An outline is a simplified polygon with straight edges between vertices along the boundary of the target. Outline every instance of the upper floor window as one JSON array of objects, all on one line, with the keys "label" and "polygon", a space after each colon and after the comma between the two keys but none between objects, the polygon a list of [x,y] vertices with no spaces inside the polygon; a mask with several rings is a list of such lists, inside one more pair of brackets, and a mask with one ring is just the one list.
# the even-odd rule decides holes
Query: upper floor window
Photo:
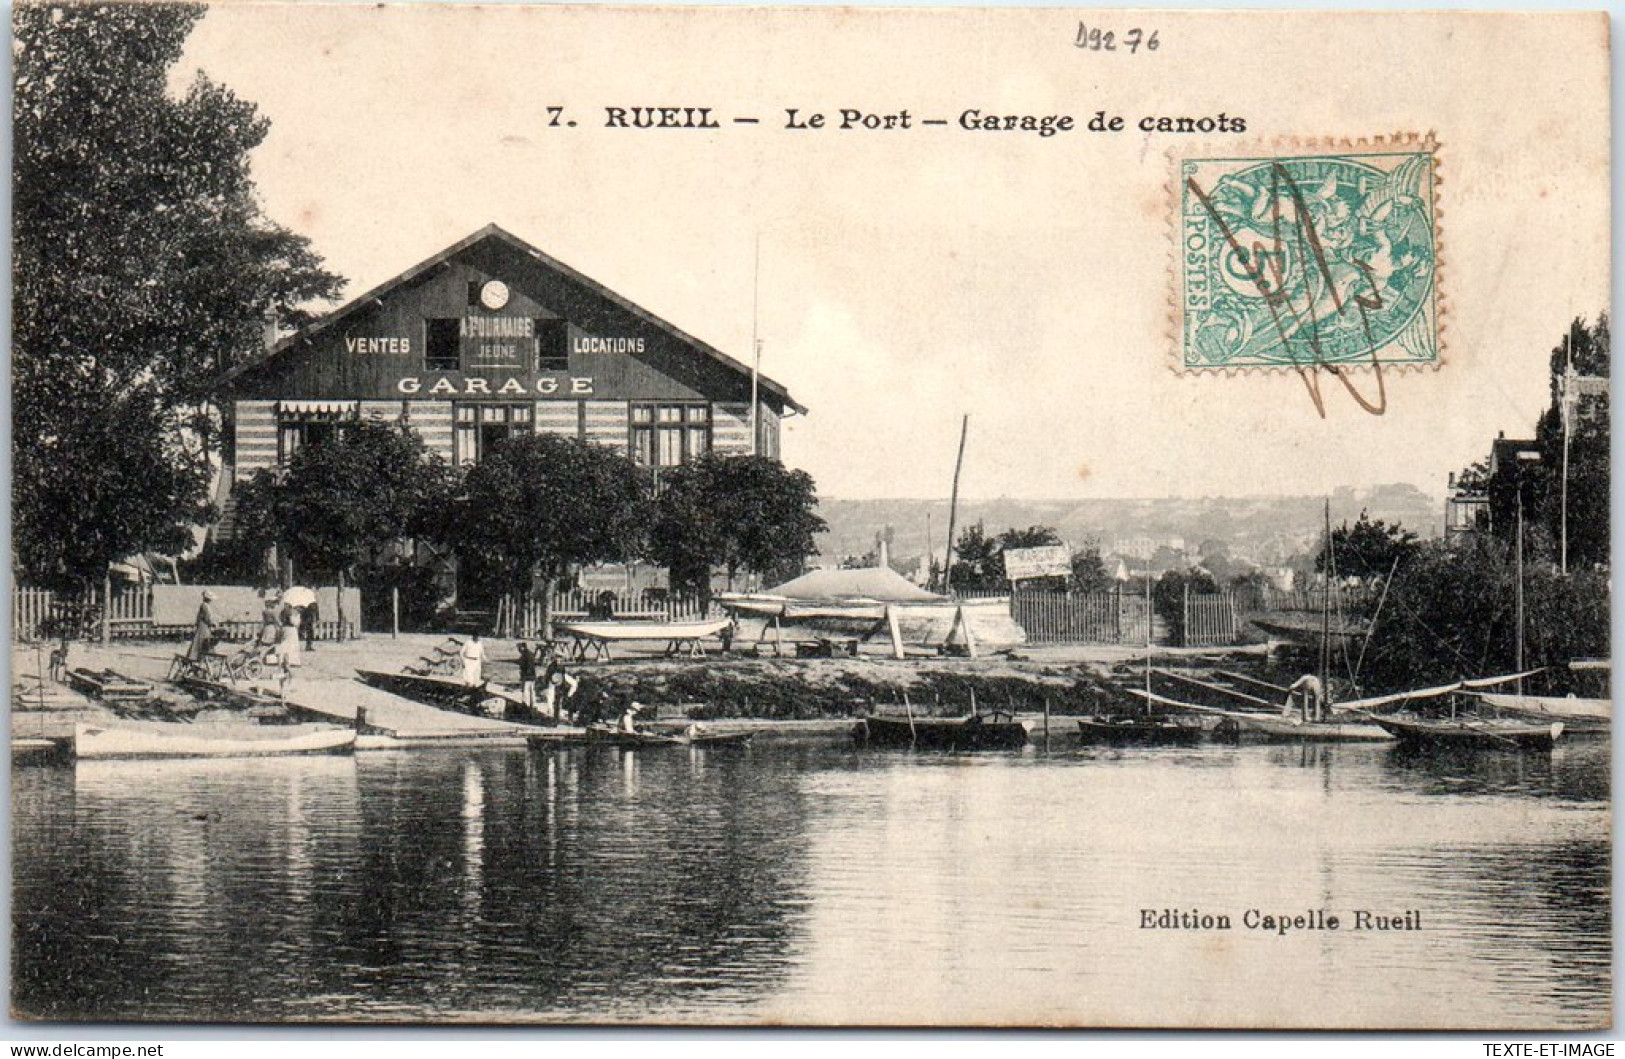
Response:
[{"label": "upper floor window", "polygon": [[461,322],[456,318],[430,318],[425,321],[425,369],[431,371],[455,371],[460,369],[461,337]]},{"label": "upper floor window", "polygon": [[537,319],[534,324],[537,352],[537,368],[538,372],[567,371],[569,367],[568,354],[568,323],[562,319]]},{"label": "upper floor window", "polygon": [[658,468],[676,466],[711,450],[711,421],[709,405],[701,403],[671,403],[667,404],[637,403],[631,407],[631,451],[639,464]]}]

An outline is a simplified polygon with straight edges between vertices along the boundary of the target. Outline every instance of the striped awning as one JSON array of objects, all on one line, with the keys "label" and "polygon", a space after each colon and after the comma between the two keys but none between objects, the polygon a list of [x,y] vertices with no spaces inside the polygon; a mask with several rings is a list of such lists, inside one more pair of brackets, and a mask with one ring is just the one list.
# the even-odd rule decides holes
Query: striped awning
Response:
[{"label": "striped awning", "polygon": [[359,404],[355,401],[289,400],[279,401],[279,414],[283,416],[296,416],[319,417],[355,415]]}]

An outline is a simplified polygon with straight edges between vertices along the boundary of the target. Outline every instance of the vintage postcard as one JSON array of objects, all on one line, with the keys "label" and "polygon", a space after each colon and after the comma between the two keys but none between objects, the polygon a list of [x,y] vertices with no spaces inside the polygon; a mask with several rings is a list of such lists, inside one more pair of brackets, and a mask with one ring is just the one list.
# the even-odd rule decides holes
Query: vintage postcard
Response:
[{"label": "vintage postcard", "polygon": [[11,1019],[19,1035],[85,1023],[362,1023],[1592,1030],[1612,1025],[1610,549],[1610,37],[1605,14],[287,4],[19,3],[13,11]]}]

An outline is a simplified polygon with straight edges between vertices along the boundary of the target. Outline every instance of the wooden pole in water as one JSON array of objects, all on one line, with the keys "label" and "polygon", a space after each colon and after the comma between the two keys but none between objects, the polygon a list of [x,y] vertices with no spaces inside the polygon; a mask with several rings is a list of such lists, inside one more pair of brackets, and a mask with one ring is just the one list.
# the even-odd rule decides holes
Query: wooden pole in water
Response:
[{"label": "wooden pole in water", "polygon": [[399,586],[392,586],[391,592],[392,600],[392,613],[391,634],[392,638],[398,638],[400,626],[400,611]]},{"label": "wooden pole in water", "polygon": [[968,413],[962,419],[962,428],[952,485],[947,542],[943,576],[945,593],[951,597],[953,593],[951,578],[955,543],[954,537],[956,524],[958,490],[963,457],[968,431]]},{"label": "wooden pole in water", "polygon": [[911,742],[917,739],[913,714],[910,700],[907,691],[904,689],[903,698],[911,735]]},{"label": "wooden pole in water", "polygon": [[1043,727],[1046,752],[1049,750],[1050,728],[1050,714],[1051,710],[1049,697],[1046,695],[1043,699]]}]

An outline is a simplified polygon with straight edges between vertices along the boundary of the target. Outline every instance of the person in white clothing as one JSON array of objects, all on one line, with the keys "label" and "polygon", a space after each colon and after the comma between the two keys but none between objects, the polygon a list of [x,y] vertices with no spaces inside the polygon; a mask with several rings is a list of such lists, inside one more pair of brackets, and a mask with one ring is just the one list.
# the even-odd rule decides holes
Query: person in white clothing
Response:
[{"label": "person in white clothing", "polygon": [[460,655],[463,667],[463,682],[470,686],[479,686],[483,681],[482,673],[485,650],[478,633],[474,633],[461,650]]}]

